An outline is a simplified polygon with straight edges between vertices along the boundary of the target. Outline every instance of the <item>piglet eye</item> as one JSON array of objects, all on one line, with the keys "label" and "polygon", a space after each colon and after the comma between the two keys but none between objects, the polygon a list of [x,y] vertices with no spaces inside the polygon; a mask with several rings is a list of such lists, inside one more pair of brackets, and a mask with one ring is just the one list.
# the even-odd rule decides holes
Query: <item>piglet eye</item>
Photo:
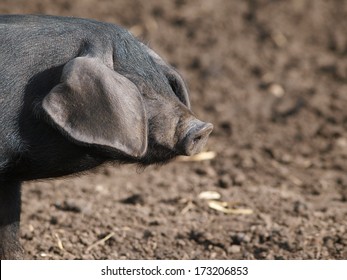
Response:
[{"label": "piglet eye", "polygon": [[189,109],[190,105],[188,98],[188,93],[183,81],[181,77],[177,76],[172,73],[167,73],[167,78],[170,86],[173,91],[180,101],[184,104],[185,104]]}]

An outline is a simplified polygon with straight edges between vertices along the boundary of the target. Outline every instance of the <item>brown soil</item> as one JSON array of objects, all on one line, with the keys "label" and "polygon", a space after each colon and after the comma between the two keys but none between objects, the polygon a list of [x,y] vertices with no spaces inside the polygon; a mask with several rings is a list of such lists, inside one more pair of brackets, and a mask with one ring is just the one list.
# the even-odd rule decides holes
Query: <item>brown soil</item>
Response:
[{"label": "brown soil", "polygon": [[[105,1],[92,0],[78,1],[57,0],[4,1],[0,2],[0,13],[39,13],[87,17],[117,23],[128,28],[180,70],[189,85],[193,109],[200,118],[214,123],[215,129],[206,149],[217,153],[213,160],[194,162],[177,161],[160,168],[152,167],[142,171],[133,166],[103,167],[87,175],[65,179],[26,183],[23,188],[23,208],[21,241],[30,259],[347,259],[347,17],[347,1],[303,0],[279,1],[262,0],[256,1],[191,0]],[[218,191],[222,196],[221,200],[238,207],[252,209],[254,214],[246,215],[226,214],[209,208],[207,202],[198,198],[199,193],[209,190]],[[107,237],[105,242],[95,243]]]}]

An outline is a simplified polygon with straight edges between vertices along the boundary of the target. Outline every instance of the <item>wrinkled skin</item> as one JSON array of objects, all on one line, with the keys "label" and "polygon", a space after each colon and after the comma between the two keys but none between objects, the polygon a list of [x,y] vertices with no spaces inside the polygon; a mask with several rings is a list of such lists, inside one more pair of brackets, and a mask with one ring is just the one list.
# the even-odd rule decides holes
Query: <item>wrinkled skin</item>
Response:
[{"label": "wrinkled skin", "polygon": [[135,39],[129,32],[118,26],[91,20],[46,16],[0,16],[0,219],[0,259],[18,259],[24,257],[18,238],[20,215],[20,185],[22,181],[57,177],[88,170],[106,162],[133,163],[144,165],[166,162],[178,155],[189,155],[200,152],[212,130],[212,125],[197,120],[191,111],[187,90],[179,74],[162,60],[155,52]]}]

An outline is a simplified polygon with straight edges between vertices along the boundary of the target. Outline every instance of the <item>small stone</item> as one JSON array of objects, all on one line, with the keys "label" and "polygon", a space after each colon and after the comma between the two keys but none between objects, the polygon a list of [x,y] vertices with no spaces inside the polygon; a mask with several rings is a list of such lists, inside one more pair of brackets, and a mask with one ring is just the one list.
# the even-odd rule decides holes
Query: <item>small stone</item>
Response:
[{"label": "small stone", "polygon": [[232,125],[230,121],[221,121],[219,125],[222,130],[224,131],[226,135],[231,136],[232,134]]},{"label": "small stone", "polygon": [[283,33],[279,32],[275,32],[275,33],[271,35],[271,37],[273,41],[276,45],[277,47],[281,47],[280,48],[285,46],[286,44],[287,46],[288,41],[286,37]]},{"label": "small stone", "polygon": [[130,204],[134,205],[139,204],[144,204],[144,199],[142,195],[138,194],[133,194],[135,195],[132,195],[125,199],[121,200],[122,203],[126,204]]},{"label": "small stone", "polygon": [[325,246],[330,249],[334,249],[334,242],[333,238],[329,236],[325,236],[323,239],[324,245]]},{"label": "small stone", "polygon": [[149,231],[150,230],[145,230],[143,233],[143,238],[146,239],[150,238],[154,236],[153,232]]},{"label": "small stone", "polygon": [[289,154],[284,154],[281,158],[281,162],[287,164],[291,163],[293,159],[291,155]]},{"label": "small stone", "polygon": [[306,213],[308,208],[306,204],[300,201],[295,201],[293,207],[294,212],[298,214],[302,214]]},{"label": "small stone", "polygon": [[103,194],[107,194],[108,192],[107,190],[103,185],[99,184],[97,185],[96,185],[95,189],[98,193]]},{"label": "small stone", "polygon": [[252,158],[248,156],[244,158],[243,159],[241,164],[243,168],[249,169],[254,168],[255,164]]},{"label": "small stone", "polygon": [[184,240],[180,239],[178,241],[177,239],[177,244],[182,247],[185,247],[186,246],[186,242]]},{"label": "small stone", "polygon": [[53,225],[57,225],[58,223],[58,218],[56,216],[52,216],[50,219],[50,224]]},{"label": "small stone", "polygon": [[237,185],[242,185],[246,179],[246,177],[244,173],[240,172],[239,173],[238,172],[234,178],[234,183]]},{"label": "small stone", "polygon": [[273,84],[268,88],[270,89],[268,89],[270,93],[276,97],[282,97],[285,93],[285,92],[282,86],[278,84]]},{"label": "small stone", "polygon": [[251,241],[251,236],[249,235],[244,235],[243,238],[243,242],[246,243],[252,242]]},{"label": "small stone", "polygon": [[347,139],[342,137],[341,137],[337,139],[336,142],[337,146],[339,146],[341,148],[346,148],[347,146]]},{"label": "small stone", "polygon": [[82,208],[83,208],[77,201],[71,200],[65,200],[62,204],[56,203],[55,206],[58,210],[70,212],[78,213],[82,212]]},{"label": "small stone", "polygon": [[240,252],[241,251],[241,247],[238,245],[233,245],[228,248],[228,253],[235,254]]},{"label": "small stone", "polygon": [[149,226],[159,226],[160,224],[161,223],[157,220],[152,220],[154,221],[149,222]]},{"label": "small stone", "polygon": [[227,188],[231,186],[232,186],[232,181],[229,175],[225,174],[226,175],[222,175],[219,179],[218,183],[219,187],[223,188]]},{"label": "small stone", "polygon": [[232,241],[234,245],[240,245],[242,243],[249,243],[251,240],[250,236],[244,233],[240,232],[235,234],[231,237],[232,239]]},{"label": "small stone", "polygon": [[29,231],[26,231],[22,233],[22,238],[26,239],[27,240],[32,240],[34,236],[34,233]]},{"label": "small stone", "polygon": [[210,166],[208,166],[205,168],[206,174],[208,177],[216,177],[217,175],[217,174],[214,168]]},{"label": "small stone", "polygon": [[35,229],[32,224],[28,224],[30,225],[28,227],[30,232],[33,232]]},{"label": "small stone", "polygon": [[196,174],[200,175],[204,176],[202,175],[207,175],[207,173],[206,169],[202,168],[196,168],[195,171]]}]

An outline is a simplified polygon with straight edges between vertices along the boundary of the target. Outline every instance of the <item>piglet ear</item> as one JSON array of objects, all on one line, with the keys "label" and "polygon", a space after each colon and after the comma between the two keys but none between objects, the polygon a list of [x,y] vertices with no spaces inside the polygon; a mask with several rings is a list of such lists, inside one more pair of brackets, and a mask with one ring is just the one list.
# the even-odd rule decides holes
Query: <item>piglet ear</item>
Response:
[{"label": "piglet ear", "polygon": [[146,113],[141,95],[137,87],[128,79],[107,66],[96,58],[86,57],[78,57],[69,62],[64,66],[60,84],[54,87],[44,99],[42,104],[45,111],[58,128],[76,141],[85,144],[103,146],[117,150],[133,157],[140,157],[145,154],[147,147],[147,126]]}]

